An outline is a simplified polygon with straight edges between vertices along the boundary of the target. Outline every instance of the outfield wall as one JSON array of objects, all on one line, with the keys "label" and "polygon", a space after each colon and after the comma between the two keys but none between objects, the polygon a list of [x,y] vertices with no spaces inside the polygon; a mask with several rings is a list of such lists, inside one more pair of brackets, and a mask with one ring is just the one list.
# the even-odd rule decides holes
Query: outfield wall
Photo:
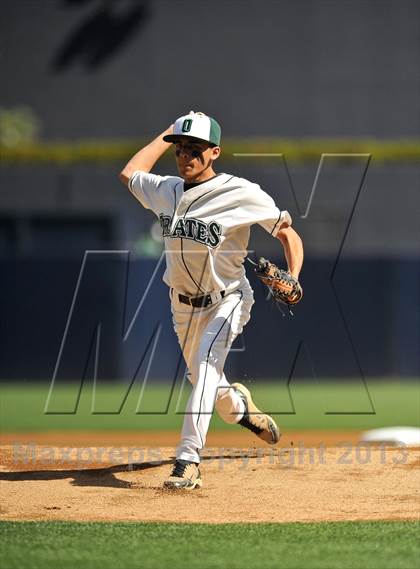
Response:
[{"label": "outfield wall", "polygon": [[[161,281],[163,266],[157,272],[152,289],[147,295],[136,320],[132,321],[157,263],[155,259],[130,260],[126,253],[102,253],[88,255],[81,275],[81,259],[38,258],[2,259],[0,265],[2,277],[0,287],[2,322],[0,330],[1,359],[0,379],[49,380],[53,375],[67,321],[69,325],[57,374],[59,380],[80,379],[84,373],[92,377],[96,345],[98,350],[98,378],[132,380],[143,358],[138,374],[143,377],[155,345],[155,354],[149,372],[151,378],[169,381],[183,373],[177,341],[172,328],[167,287]],[[306,298],[295,308],[295,317],[282,316],[274,303],[266,300],[265,290],[247,267],[248,274],[255,290],[256,303],[253,308],[253,316],[228,359],[227,374],[233,378],[286,378],[292,375],[297,377],[342,378],[366,376],[415,377],[419,371],[419,304],[407,299],[418,299],[419,282],[418,265],[414,259],[347,259],[341,263],[332,282],[329,277],[331,264],[330,259],[308,259],[302,274]],[[122,338],[132,322],[132,330],[123,343]],[[100,327],[99,345],[95,343],[99,323]]]}]

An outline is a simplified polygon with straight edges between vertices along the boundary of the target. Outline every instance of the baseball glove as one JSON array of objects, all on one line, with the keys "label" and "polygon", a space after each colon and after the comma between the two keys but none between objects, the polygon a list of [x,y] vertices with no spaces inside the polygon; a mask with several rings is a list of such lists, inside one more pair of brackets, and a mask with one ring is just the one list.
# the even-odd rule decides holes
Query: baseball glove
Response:
[{"label": "baseball glove", "polygon": [[283,303],[289,306],[296,304],[303,298],[303,290],[298,280],[287,271],[280,269],[273,263],[261,257],[258,261],[255,271],[257,276],[264,284],[268,286],[275,300]]}]

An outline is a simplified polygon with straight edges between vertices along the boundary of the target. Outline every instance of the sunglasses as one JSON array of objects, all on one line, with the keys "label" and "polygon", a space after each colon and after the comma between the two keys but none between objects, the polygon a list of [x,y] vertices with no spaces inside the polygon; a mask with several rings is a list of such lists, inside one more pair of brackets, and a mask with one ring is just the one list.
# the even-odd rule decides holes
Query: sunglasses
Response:
[{"label": "sunglasses", "polygon": [[180,148],[176,148],[175,153],[178,158],[181,154],[187,154],[193,158],[197,158],[201,155],[204,150],[204,149],[200,150],[195,148],[191,148],[187,146]]}]

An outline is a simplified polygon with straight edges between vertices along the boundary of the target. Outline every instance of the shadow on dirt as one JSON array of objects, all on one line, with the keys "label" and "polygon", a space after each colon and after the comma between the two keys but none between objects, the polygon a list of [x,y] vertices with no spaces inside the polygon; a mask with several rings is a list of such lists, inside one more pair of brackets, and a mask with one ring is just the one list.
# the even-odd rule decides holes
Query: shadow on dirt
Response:
[{"label": "shadow on dirt", "polygon": [[[0,481],[9,481],[13,482],[30,481],[43,481],[72,479],[71,484],[77,486],[93,486],[123,488],[130,488],[137,487],[138,484],[116,478],[115,474],[125,472],[140,471],[167,465],[171,465],[174,461],[174,456],[168,459],[144,462],[139,463],[125,464],[99,468],[91,468],[43,470],[36,470],[0,472]],[[201,457],[203,462],[210,462],[216,460],[243,460],[245,456],[241,451],[232,449],[233,452]],[[246,458],[254,458],[267,454],[262,452],[252,453],[246,453]]]},{"label": "shadow on dirt", "polygon": [[62,480],[72,478],[71,484],[77,486],[94,486],[124,488],[129,488],[134,487],[132,483],[115,478],[115,474],[132,471],[139,471],[174,463],[172,459],[159,461],[147,462],[136,464],[123,464],[110,467],[89,469],[85,468],[66,470],[36,470],[30,471],[0,472],[0,481],[10,481],[14,482],[27,481],[39,481]]}]

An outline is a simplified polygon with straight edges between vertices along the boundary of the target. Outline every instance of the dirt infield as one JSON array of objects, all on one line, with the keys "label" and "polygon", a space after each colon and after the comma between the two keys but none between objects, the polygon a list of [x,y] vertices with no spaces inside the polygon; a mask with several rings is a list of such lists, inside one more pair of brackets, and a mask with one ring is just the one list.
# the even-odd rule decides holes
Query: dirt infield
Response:
[{"label": "dirt infield", "polygon": [[140,433],[74,432],[1,435],[0,486],[0,519],[9,520],[156,521],[197,522],[272,522],[362,520],[412,520],[420,518],[420,449],[402,449],[387,447],[371,447],[358,443],[359,432],[313,432],[286,433],[276,448],[259,445],[258,439],[244,432],[210,433],[201,468],[204,482],[204,489],[182,494],[164,491],[160,485],[169,472],[177,439],[177,433]]}]

